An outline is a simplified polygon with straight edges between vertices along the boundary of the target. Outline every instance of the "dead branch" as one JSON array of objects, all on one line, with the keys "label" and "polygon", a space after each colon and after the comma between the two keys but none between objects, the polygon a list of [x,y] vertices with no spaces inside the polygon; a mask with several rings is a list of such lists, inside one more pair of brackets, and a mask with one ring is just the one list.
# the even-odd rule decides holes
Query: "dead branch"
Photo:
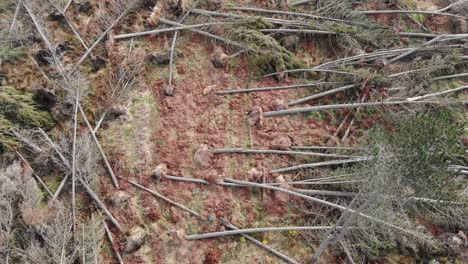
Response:
[{"label": "dead branch", "polygon": [[311,100],[322,97],[328,95],[344,91],[350,89],[360,86],[362,85],[360,84],[349,84],[351,85],[347,85],[333,89],[323,92],[302,98],[294,101],[288,102],[288,106],[291,106],[304,103]]},{"label": "dead branch", "polygon": [[185,206],[173,201],[157,192],[147,188],[133,181],[119,177],[121,179],[128,182],[136,187],[141,189],[151,194],[156,197],[161,199],[181,209],[198,218],[201,219],[203,218],[200,214],[186,207]]},{"label": "dead branch", "polygon": [[327,230],[334,227],[332,226],[302,226],[298,227],[274,227],[260,228],[240,229],[215,232],[201,234],[191,235],[185,236],[186,240],[196,240],[212,238],[228,236],[243,234],[256,233],[274,232],[297,231],[318,231]]},{"label": "dead branch", "polygon": [[[275,255],[281,259],[287,262],[287,263],[298,264],[298,262],[270,247],[257,240],[251,236],[250,236],[246,234],[241,234],[242,236],[250,241],[256,245],[262,248]],[[234,230],[238,230],[238,228],[224,219],[220,219],[221,223],[227,228]]]},{"label": "dead branch", "polygon": [[307,163],[294,166],[287,167],[273,170],[270,171],[273,173],[280,173],[289,172],[297,170],[307,169],[325,166],[335,165],[339,165],[353,163],[365,161],[367,161],[371,159],[370,157],[357,157],[359,158],[354,158],[342,160],[336,160],[321,162],[311,163]]},{"label": "dead branch", "polygon": [[249,88],[235,89],[231,89],[216,91],[213,93],[218,94],[230,94],[243,93],[260,92],[278,90],[292,89],[299,88],[307,88],[311,87],[316,86],[331,84],[335,84],[335,82],[316,82],[318,83],[302,84],[283,86],[268,87],[254,88]]},{"label": "dead branch", "polygon": [[264,154],[285,155],[289,155],[310,156],[323,157],[346,158],[355,157],[355,156],[335,154],[322,153],[314,152],[289,151],[287,150],[258,150],[252,149],[232,148],[226,148],[222,149],[214,149],[213,152],[215,154],[236,153],[247,154]]}]

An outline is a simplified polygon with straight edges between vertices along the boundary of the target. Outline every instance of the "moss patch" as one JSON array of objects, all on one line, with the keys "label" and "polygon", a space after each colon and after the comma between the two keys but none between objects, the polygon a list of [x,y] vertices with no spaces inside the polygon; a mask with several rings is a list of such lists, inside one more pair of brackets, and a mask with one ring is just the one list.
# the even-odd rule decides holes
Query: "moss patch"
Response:
[{"label": "moss patch", "polygon": [[0,91],[0,153],[12,149],[17,146],[18,143],[15,139],[11,131],[12,129],[23,128],[29,128],[40,127],[46,129],[52,128],[55,124],[55,120],[47,109],[38,103],[33,93],[22,92],[12,87],[3,87]]}]

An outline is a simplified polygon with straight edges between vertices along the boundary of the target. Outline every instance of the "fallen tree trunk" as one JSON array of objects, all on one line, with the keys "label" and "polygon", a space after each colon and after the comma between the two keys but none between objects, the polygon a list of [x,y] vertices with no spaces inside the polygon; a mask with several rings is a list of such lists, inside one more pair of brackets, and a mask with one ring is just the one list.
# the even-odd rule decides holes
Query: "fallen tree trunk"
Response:
[{"label": "fallen tree trunk", "polygon": [[231,89],[223,90],[213,92],[216,94],[231,94],[242,93],[261,92],[278,90],[282,90],[300,88],[305,88],[322,85],[327,84],[331,84],[334,82],[319,82],[317,83],[306,84],[302,84],[283,86],[266,87],[254,88],[235,89]]},{"label": "fallen tree trunk", "polygon": [[78,107],[81,114],[87,126],[92,137],[96,144],[107,169],[110,175],[115,188],[119,188],[119,184],[114,173],[112,168],[97,138],[94,132],[93,133],[94,130],[90,124],[85,113],[84,112],[80,103],[78,103]]},{"label": "fallen tree trunk", "polygon": [[190,178],[177,176],[167,175],[162,177],[164,179],[177,181],[188,182],[194,183],[205,184],[207,185],[210,184],[208,181],[202,179]]},{"label": "fallen tree trunk", "polygon": [[432,11],[412,10],[368,10],[364,11],[353,11],[353,13],[360,14],[368,15],[383,14],[417,14],[430,15],[441,16],[445,16],[464,19],[468,19],[467,17],[452,14],[448,13],[443,13],[435,11],[436,12]]},{"label": "fallen tree trunk", "polygon": [[[240,235],[253,243],[258,246],[264,249],[278,257],[284,261],[288,263],[295,264],[299,264],[299,263],[289,257],[270,247],[257,240],[251,236],[250,236],[246,234],[242,234]],[[238,230],[238,228],[230,223],[226,220],[224,219],[220,219],[221,223],[227,228],[235,230]]]},{"label": "fallen tree trunk", "polygon": [[[368,102],[362,103],[340,104],[324,105],[307,107],[282,110],[265,112],[264,115],[266,117],[280,116],[285,115],[296,114],[315,111],[333,110],[340,109],[349,109],[363,107],[391,106],[393,105],[416,104],[440,104],[440,102],[428,101],[389,101],[385,102]],[[461,102],[451,102],[451,104],[456,103],[461,103],[463,104],[467,103],[463,101]]]},{"label": "fallen tree trunk", "polygon": [[133,181],[119,177],[123,180],[128,182],[134,186],[147,192],[158,198],[159,198],[189,213],[192,215],[196,216],[197,218],[202,219],[202,216],[198,213],[178,203],[173,201],[157,192],[147,188]]},{"label": "fallen tree trunk", "polygon": [[291,149],[306,150],[316,150],[323,149],[328,150],[326,149],[339,150],[364,150],[363,148],[355,147],[338,147],[320,146],[291,146]]},{"label": "fallen tree trunk", "polygon": [[371,159],[370,157],[358,157],[360,158],[356,158],[341,160],[335,160],[322,162],[312,163],[301,164],[299,165],[271,170],[272,173],[280,173],[289,172],[293,171],[298,170],[313,168],[325,166],[335,165],[339,165],[353,163],[365,161],[367,161]]},{"label": "fallen tree trunk", "polygon": [[294,189],[296,192],[308,195],[330,196],[343,197],[354,197],[358,194],[357,193],[347,192],[334,191],[320,190],[298,189]]},{"label": "fallen tree trunk", "polygon": [[455,92],[463,91],[467,89],[468,89],[468,86],[464,86],[448,90],[435,93],[418,96],[405,99],[409,101],[414,101],[423,99],[432,97],[436,97],[442,95]]},{"label": "fallen tree trunk", "polygon": [[[318,231],[327,230],[333,228],[333,226],[301,226],[299,227],[275,227],[259,228],[241,229],[224,231],[193,235],[186,236],[186,240],[196,240],[212,238],[228,236],[243,234],[256,233],[273,232],[296,231]],[[341,227],[336,227],[339,228]]]},{"label": "fallen tree trunk", "polygon": [[351,85],[347,85],[333,89],[316,94],[299,99],[294,101],[288,102],[288,106],[291,106],[304,103],[308,101],[322,97],[328,95],[344,91],[350,89],[360,86],[362,85],[360,84],[349,84]]},{"label": "fallen tree trunk", "polygon": [[[225,43],[226,44],[244,49],[246,49],[250,51],[252,51],[252,49],[251,48],[228,39],[200,30],[192,28],[191,29],[187,29],[189,30],[196,33],[206,36]],[[162,18],[160,18],[160,22],[174,26],[184,26],[184,25],[179,23]]]},{"label": "fallen tree trunk", "polygon": [[198,24],[190,25],[186,25],[173,27],[169,28],[159,29],[141,32],[123,34],[119,35],[113,36],[113,39],[119,40],[120,39],[130,38],[149,35],[176,31],[191,29],[205,27],[216,25],[232,24],[234,23],[224,22],[211,22],[209,23]]},{"label": "fallen tree trunk", "polygon": [[321,16],[304,13],[295,12],[291,12],[276,10],[262,9],[258,8],[246,7],[235,7],[231,8],[228,8],[228,10],[240,11],[244,11],[262,13],[273,14],[288,15],[301,17],[305,18],[309,18],[316,19],[332,21],[344,23],[350,23],[350,21]]},{"label": "fallen tree trunk", "polygon": [[121,256],[119,252],[116,248],[114,241],[112,237],[112,235],[105,221],[103,221],[103,223],[106,235],[111,245],[113,251],[119,263],[120,264],[124,264]]},{"label": "fallen tree trunk", "polygon": [[257,187],[287,193],[295,196],[300,197],[306,200],[319,203],[337,209],[354,214],[367,219],[395,229],[408,234],[418,237],[418,235],[409,230],[404,229],[400,227],[371,216],[357,211],[353,209],[320,199],[302,194],[289,190],[283,188],[257,183],[242,181],[231,179],[226,179],[226,181],[253,187]]},{"label": "fallen tree trunk", "polygon": [[325,153],[311,152],[290,151],[286,150],[257,150],[253,149],[231,148],[225,148],[223,149],[214,149],[213,152],[215,154],[235,153],[246,154],[263,154],[286,155],[290,155],[309,156],[326,157],[345,158],[356,157],[348,155],[332,154]]}]

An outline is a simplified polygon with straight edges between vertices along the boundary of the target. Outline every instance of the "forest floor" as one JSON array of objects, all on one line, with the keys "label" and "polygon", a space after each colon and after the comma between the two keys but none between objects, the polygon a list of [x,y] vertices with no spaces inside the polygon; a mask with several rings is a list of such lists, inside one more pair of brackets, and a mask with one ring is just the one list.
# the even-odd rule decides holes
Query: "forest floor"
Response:
[{"label": "forest floor", "polygon": [[[210,149],[234,148],[273,149],[282,139],[289,138],[294,146],[322,145],[339,146],[354,146],[363,132],[379,119],[378,114],[361,116],[352,124],[348,121],[338,130],[348,112],[297,115],[286,118],[265,118],[260,125],[249,125],[247,115],[254,107],[259,106],[265,111],[275,110],[278,104],[300,98],[317,90],[309,88],[231,95],[219,95],[212,93],[217,90],[291,85],[303,83],[304,79],[288,77],[278,83],[273,77],[261,78],[243,55],[232,59],[225,68],[216,68],[210,60],[219,44],[194,33],[185,31],[178,37],[176,50],[179,54],[174,63],[174,96],[165,96],[164,89],[167,84],[168,64],[154,65],[145,62],[137,74],[138,87],[129,92],[127,100],[121,104],[126,110],[126,114],[110,122],[106,122],[97,133],[117,177],[135,181],[201,214],[206,220],[200,220],[120,179],[120,189],[115,189],[106,174],[100,177],[99,195],[127,232],[138,226],[145,230],[146,242],[137,252],[123,256],[124,263],[282,263],[279,259],[239,236],[191,241],[186,241],[182,235],[224,230],[218,219],[223,218],[240,228],[299,225],[306,222],[309,215],[321,216],[320,209],[309,206],[305,215],[303,202],[267,191],[245,188],[227,187],[214,184],[204,185],[152,178],[152,171],[160,164],[166,163],[169,175],[201,179],[213,182],[224,178],[275,183],[278,176],[268,170],[293,165],[302,160],[320,160],[290,156],[272,155],[217,154],[199,158],[198,151],[207,145]],[[89,104],[95,108],[102,103],[100,95],[105,93],[103,85],[114,61],[113,55],[127,53],[131,47],[135,54],[151,54],[167,52],[170,48],[173,33],[112,42],[108,41],[93,51],[94,55],[104,58],[107,64],[99,72],[88,75],[92,89]],[[254,238],[302,263],[308,263],[319,242],[311,238],[315,233],[278,232],[254,234]],[[326,47],[326,43],[304,39],[295,52],[307,65],[316,65],[343,55],[343,51],[337,52]],[[41,75],[34,70],[32,62],[26,62],[15,70],[2,66],[2,72],[7,72],[11,83],[21,89],[40,84]],[[138,10],[111,32],[115,35],[142,30],[141,22],[148,16],[151,10]],[[77,49],[67,54],[69,61],[76,61],[82,52],[72,34],[58,30],[54,32],[57,42],[70,41]],[[428,18],[425,25],[435,33],[450,33],[449,22],[441,18]],[[132,198],[122,207],[114,207],[107,201],[117,192],[124,192]],[[398,15],[379,15],[372,18],[389,25],[400,27]],[[332,247],[324,256],[323,263],[343,263],[343,258],[334,256]],[[117,263],[110,247],[106,246],[102,253],[103,263]],[[125,247],[126,239],[110,226],[119,251]],[[75,7],[71,5],[68,15],[78,25],[82,19]],[[425,1],[416,1],[421,10],[441,8],[437,3],[431,6]],[[386,9],[382,1],[373,1],[364,8],[371,9]],[[303,173],[284,174],[286,182],[303,177]],[[397,256],[399,263],[415,263],[411,257]],[[87,112],[93,121],[98,117],[96,110],[91,107]],[[263,175],[260,180],[248,172],[254,168]],[[350,131],[345,141],[341,139],[348,126]],[[328,97],[321,100],[332,100],[344,95],[339,93],[336,98]],[[93,205],[82,203],[82,211]]]}]

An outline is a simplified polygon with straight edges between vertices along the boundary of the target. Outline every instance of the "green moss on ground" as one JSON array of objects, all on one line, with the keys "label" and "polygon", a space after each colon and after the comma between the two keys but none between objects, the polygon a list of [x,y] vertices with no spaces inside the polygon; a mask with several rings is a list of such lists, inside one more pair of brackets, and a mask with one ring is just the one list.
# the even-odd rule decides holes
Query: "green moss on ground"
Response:
[{"label": "green moss on ground", "polygon": [[30,128],[39,127],[46,129],[52,128],[55,124],[55,120],[49,111],[43,106],[38,103],[33,93],[25,92],[20,91],[12,87],[2,87],[0,91],[0,153],[10,150],[16,147],[18,143],[14,137],[12,129]]}]

